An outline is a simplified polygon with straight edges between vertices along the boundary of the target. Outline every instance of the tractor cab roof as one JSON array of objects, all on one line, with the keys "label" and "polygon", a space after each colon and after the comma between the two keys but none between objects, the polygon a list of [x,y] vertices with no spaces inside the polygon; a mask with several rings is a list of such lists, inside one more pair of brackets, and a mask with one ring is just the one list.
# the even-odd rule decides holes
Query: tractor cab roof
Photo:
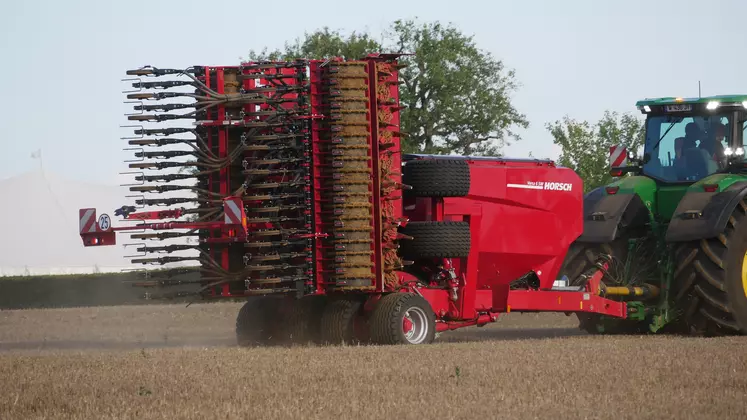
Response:
[{"label": "tractor cab roof", "polygon": [[747,109],[747,94],[731,94],[729,95],[721,95],[689,98],[675,97],[648,98],[636,102],[636,106],[643,114],[656,113],[672,113],[713,111],[720,108],[725,107],[731,108],[738,107]]}]

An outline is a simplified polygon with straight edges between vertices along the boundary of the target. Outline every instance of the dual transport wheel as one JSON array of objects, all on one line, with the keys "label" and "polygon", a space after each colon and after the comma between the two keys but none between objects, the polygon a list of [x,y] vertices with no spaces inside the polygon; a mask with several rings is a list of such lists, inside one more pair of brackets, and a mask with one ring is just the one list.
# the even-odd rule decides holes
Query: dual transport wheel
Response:
[{"label": "dual transport wheel", "polygon": [[[428,344],[434,340],[436,331],[435,315],[429,303],[420,295],[409,293],[390,293],[377,297],[365,295],[323,296],[309,296],[299,299],[271,296],[254,297],[247,301],[239,312],[236,322],[237,343],[241,346],[296,345],[319,344],[323,345],[378,344],[383,345],[406,344]],[[367,303],[366,298],[373,299]]]},{"label": "dual transport wheel", "polygon": [[[463,258],[469,255],[471,243],[469,222],[460,221],[413,221],[399,229],[401,234],[411,238],[399,241],[399,255],[406,260],[412,260],[442,258]],[[405,191],[406,195],[413,197],[462,197],[468,195],[470,188],[470,170],[467,162],[462,159],[447,159],[439,158],[407,161],[403,170],[403,183],[413,188]]]},{"label": "dual transport wheel", "polygon": [[235,332],[238,346],[257,346],[303,344],[319,341],[321,330],[320,317],[325,308],[329,306],[325,296],[308,296],[301,299],[294,299],[283,296],[269,295],[249,297],[240,310],[236,319]]}]

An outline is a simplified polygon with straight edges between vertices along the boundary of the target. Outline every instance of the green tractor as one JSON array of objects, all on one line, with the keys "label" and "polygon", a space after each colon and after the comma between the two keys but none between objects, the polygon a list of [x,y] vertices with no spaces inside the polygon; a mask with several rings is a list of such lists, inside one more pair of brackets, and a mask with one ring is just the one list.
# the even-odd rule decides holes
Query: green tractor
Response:
[{"label": "green tractor", "polygon": [[608,263],[602,287],[614,292],[615,298],[628,302],[628,318],[623,320],[594,315],[579,314],[580,327],[591,333],[624,333],[669,332],[708,336],[747,333],[747,164],[743,142],[747,118],[747,94],[696,98],[663,98],[638,101],[637,107],[645,116],[645,145],[642,157],[613,148],[611,152],[613,183],[586,193],[584,200],[584,231],[568,252],[561,272],[574,286],[588,269],[606,259]]}]

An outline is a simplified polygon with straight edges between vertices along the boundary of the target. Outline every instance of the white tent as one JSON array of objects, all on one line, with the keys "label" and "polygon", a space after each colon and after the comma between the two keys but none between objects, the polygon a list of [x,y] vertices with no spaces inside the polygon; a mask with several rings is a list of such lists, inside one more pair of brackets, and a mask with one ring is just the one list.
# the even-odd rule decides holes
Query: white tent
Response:
[{"label": "white tent", "polygon": [[96,208],[99,215],[107,212],[115,226],[123,224],[113,211],[125,204],[130,205],[134,203],[126,187],[98,185],[67,180],[38,168],[38,170],[0,181],[0,276],[54,274],[76,274],[102,272],[118,272],[124,269],[143,268],[131,264],[125,256],[137,254],[134,246],[124,247],[124,243],[133,243],[126,234],[117,234],[117,246],[84,247],[79,235],[78,208]]}]

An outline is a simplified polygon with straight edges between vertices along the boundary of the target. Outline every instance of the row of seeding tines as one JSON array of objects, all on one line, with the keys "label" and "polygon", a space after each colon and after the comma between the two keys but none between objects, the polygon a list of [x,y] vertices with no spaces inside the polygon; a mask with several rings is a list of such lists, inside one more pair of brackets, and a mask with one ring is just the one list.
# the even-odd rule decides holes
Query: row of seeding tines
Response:
[{"label": "row of seeding tines", "polygon": [[231,229],[175,229],[131,234],[141,254],[131,262],[165,270],[147,270],[149,280],[139,285],[158,287],[186,283],[181,275],[198,270],[199,295],[218,297],[273,293],[313,294],[334,291],[382,291],[397,282],[394,273],[404,263],[397,257],[398,225],[401,220],[400,146],[398,80],[399,65],[394,56],[370,56],[361,60],[303,60],[279,62],[253,62],[231,67],[197,66],[181,70],[148,67],[128,72],[132,89],[126,93],[136,112],[128,114],[135,135],[126,137],[136,158],[128,163],[137,185],[130,185],[137,207],[167,207],[164,218],[204,222],[224,220],[223,198],[242,197],[248,230],[246,237]]}]

